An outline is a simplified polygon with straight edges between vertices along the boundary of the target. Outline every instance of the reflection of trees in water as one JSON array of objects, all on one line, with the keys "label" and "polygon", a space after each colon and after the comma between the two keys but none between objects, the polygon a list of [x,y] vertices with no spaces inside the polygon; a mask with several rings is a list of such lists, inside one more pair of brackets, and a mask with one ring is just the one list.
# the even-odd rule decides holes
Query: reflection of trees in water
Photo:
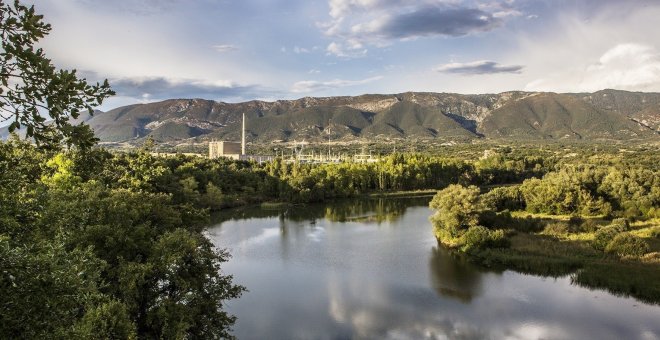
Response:
[{"label": "reflection of trees in water", "polygon": [[325,212],[324,217],[330,221],[339,222],[355,222],[372,223],[393,222],[398,220],[405,212],[407,208],[413,206],[428,205],[428,198],[375,198],[373,199],[351,200],[338,202],[338,203],[325,206]]},{"label": "reflection of trees in water", "polygon": [[324,218],[334,222],[354,222],[371,223],[394,222],[400,218],[408,207],[417,206],[423,206],[428,204],[429,198],[364,198],[362,199],[349,199],[323,204],[314,204],[283,206],[278,208],[266,209],[256,206],[239,208],[221,212],[214,215],[213,222],[220,223],[229,220],[276,217],[295,222],[305,222],[312,221],[312,225],[318,219]]},{"label": "reflection of trees in water", "polygon": [[464,303],[470,303],[472,299],[481,294],[482,284],[482,273],[463,256],[454,253],[442,247],[438,246],[432,248],[429,262],[431,282],[432,286],[439,295],[457,299]]}]

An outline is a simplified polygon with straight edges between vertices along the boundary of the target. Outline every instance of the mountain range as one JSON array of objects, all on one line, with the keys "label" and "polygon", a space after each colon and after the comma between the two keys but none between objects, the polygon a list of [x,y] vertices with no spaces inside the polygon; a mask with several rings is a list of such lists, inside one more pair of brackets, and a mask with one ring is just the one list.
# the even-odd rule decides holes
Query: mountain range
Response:
[{"label": "mountain range", "polygon": [[[328,139],[339,140],[367,139],[372,140],[423,139],[429,138],[452,139],[495,138],[536,140],[545,139],[635,139],[660,138],[660,93],[648,93],[613,90],[604,90],[593,93],[507,92],[496,94],[470,95],[443,93],[409,92],[397,94],[375,94],[335,97],[307,97],[295,100],[257,101],[230,103],[199,99],[174,99],[151,103],[126,106],[78,118],[90,125],[103,142],[134,142],[150,136],[158,142],[203,142],[209,140],[240,140],[242,113],[246,115],[246,130],[248,141],[263,142],[298,140],[319,141]],[[0,135],[6,135],[6,129]]]}]

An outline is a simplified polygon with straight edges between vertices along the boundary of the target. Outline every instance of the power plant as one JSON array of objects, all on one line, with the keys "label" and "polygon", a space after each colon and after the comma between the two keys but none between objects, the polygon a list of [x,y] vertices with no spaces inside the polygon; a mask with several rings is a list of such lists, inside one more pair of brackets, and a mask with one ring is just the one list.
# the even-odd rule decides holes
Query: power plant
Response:
[{"label": "power plant", "polygon": [[236,160],[245,159],[246,157],[246,138],[245,133],[246,129],[246,125],[245,112],[242,115],[242,132],[241,143],[236,142],[224,141],[213,141],[209,142],[209,158],[212,159],[220,157],[224,157]]}]

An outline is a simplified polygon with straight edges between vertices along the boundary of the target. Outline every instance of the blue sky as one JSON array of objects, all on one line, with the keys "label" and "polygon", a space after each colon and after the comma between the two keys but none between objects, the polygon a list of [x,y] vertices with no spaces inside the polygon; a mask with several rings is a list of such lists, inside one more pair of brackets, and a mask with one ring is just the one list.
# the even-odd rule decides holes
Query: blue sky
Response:
[{"label": "blue sky", "polygon": [[357,95],[367,93],[396,93],[410,91],[473,93],[497,93],[512,90],[568,92],[592,91],[607,88],[641,91],[660,91],[660,37],[656,22],[660,15],[660,1],[646,0],[464,0],[280,0],[35,0],[35,7],[54,28],[40,44],[58,67],[77,69],[91,81],[108,78],[118,94],[104,105],[104,109],[126,104],[174,98],[202,98],[233,102],[257,99],[266,100],[289,99],[311,96]]}]

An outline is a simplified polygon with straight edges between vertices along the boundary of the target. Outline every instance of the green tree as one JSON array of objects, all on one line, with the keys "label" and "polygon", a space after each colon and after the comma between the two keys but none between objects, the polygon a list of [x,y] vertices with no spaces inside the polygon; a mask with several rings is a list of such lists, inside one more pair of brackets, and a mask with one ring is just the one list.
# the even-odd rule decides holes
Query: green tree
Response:
[{"label": "green tree", "polygon": [[[53,145],[59,144],[63,140],[69,145],[78,145],[86,149],[94,138],[90,131],[84,124],[75,125],[69,120],[77,118],[85,110],[92,114],[93,108],[101,104],[103,100],[114,93],[106,80],[101,84],[89,85],[86,80],[78,77],[75,70],[58,70],[45,55],[43,50],[34,46],[39,40],[49,33],[51,26],[43,21],[43,16],[36,13],[34,7],[26,7],[17,0],[13,2],[0,1],[0,36],[2,47],[0,54],[0,122],[12,121],[8,128],[10,132],[25,126],[27,137],[32,137],[38,144]],[[48,115],[50,122],[42,115]]]},{"label": "green tree", "polygon": [[85,316],[85,311],[103,298],[99,288],[99,275],[104,265],[103,261],[94,258],[89,249],[84,251],[80,250],[67,251],[62,243],[55,241],[36,243],[24,246],[13,246],[10,239],[0,235],[0,289],[2,296],[0,306],[0,338],[7,339],[18,338],[25,339],[48,338],[71,338],[74,331],[74,326],[81,316]]},{"label": "green tree", "polygon": [[450,239],[460,237],[464,231],[471,226],[477,225],[479,217],[482,207],[479,198],[480,190],[475,186],[466,187],[459,185],[449,185],[448,187],[440,191],[435,195],[430,203],[430,207],[437,211],[431,218],[433,223],[436,236],[440,239]]}]

